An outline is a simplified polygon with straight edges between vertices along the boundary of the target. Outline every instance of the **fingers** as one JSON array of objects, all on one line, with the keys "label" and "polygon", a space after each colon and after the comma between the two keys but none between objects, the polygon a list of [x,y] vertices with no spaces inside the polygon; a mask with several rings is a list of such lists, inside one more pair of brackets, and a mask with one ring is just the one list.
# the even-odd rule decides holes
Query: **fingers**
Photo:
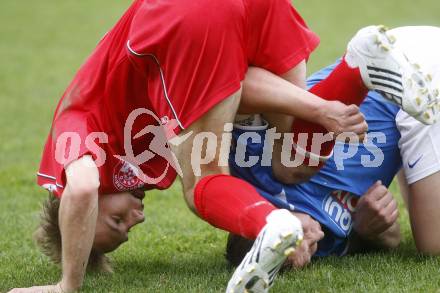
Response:
[{"label": "fingers", "polygon": [[356,134],[363,134],[367,132],[368,132],[368,125],[362,113],[358,113],[360,114],[346,118],[348,119],[345,122],[347,126],[347,128],[346,132],[350,132]]},{"label": "fingers", "polygon": [[383,210],[383,214],[382,216],[385,222],[390,226],[394,224],[394,223],[397,219],[399,214],[398,213],[398,209],[397,202],[396,202],[393,197],[392,199],[389,203]]},{"label": "fingers", "polygon": [[324,236],[324,232],[322,231],[321,226],[318,222],[309,216],[309,215],[301,213],[292,213],[299,218],[302,224],[304,232],[304,236],[306,240],[317,241],[321,240]]},{"label": "fingers", "polygon": [[359,107],[357,105],[351,104],[353,105],[348,105],[347,107],[346,114],[350,116],[354,115],[359,113],[360,111]]},{"label": "fingers", "polygon": [[294,268],[299,269],[303,268],[304,267],[310,263],[311,261],[312,256],[316,253],[318,246],[316,241],[312,241],[312,242],[306,240],[302,242],[302,244],[298,247],[297,247],[296,251],[287,258],[286,264],[289,265]]},{"label": "fingers", "polygon": [[375,232],[379,234],[385,231],[393,225],[398,218],[398,208],[397,203],[393,197],[390,192],[386,192],[385,196],[384,196],[379,200],[376,203],[372,221],[372,227],[374,227]]},{"label": "fingers", "polygon": [[318,242],[324,238],[324,233],[319,226],[319,230],[315,230],[309,235],[307,235],[308,238],[307,243],[308,241],[309,252],[312,257],[316,252],[318,248]]},{"label": "fingers", "polygon": [[316,252],[318,248],[318,242],[324,238],[324,234],[319,223],[312,218],[308,215],[303,213],[293,212],[293,214],[299,218],[303,226],[304,234],[304,240],[299,247],[297,247],[295,251],[292,255],[288,257],[286,264],[298,269],[302,268],[311,262],[311,258]]},{"label": "fingers", "polygon": [[382,185],[382,181],[380,180],[377,181],[371,186],[370,187],[367,191],[364,196],[367,196],[368,194],[373,192],[375,188],[376,189],[378,186]]},{"label": "fingers", "polygon": [[356,230],[360,235],[370,237],[376,236],[385,231],[394,224],[398,217],[398,210],[397,203],[387,188],[383,185],[381,181],[378,181],[372,185],[359,201],[356,209],[355,220],[355,226]]},{"label": "fingers", "polygon": [[340,132],[334,133],[335,139],[344,141],[348,142],[351,138],[357,138],[359,142],[363,142],[365,138],[368,131],[368,125],[365,119],[363,114],[359,112],[353,115],[344,117],[340,119]]},{"label": "fingers", "polygon": [[398,220],[399,216],[399,211],[397,207],[393,212],[390,217],[390,221],[392,224],[390,225],[392,225]]},{"label": "fingers", "polygon": [[312,244],[309,249],[310,251],[310,255],[313,256],[316,252],[318,248],[318,243],[316,242]]},{"label": "fingers", "polygon": [[[365,135],[368,131],[368,125],[366,121],[363,121],[353,126],[353,128],[352,132],[359,135]],[[361,139],[360,141],[362,141]]]},{"label": "fingers", "polygon": [[359,139],[362,141],[365,135],[364,135],[368,130],[368,125],[365,119],[365,117],[363,113],[361,113],[359,107],[355,105],[351,105],[347,107],[346,117],[344,117],[344,122],[346,127],[343,132],[350,132],[358,135],[362,135],[363,136]]},{"label": "fingers", "polygon": [[397,205],[392,195],[386,187],[380,182],[375,184],[368,192],[368,193],[364,195],[363,199],[369,209],[371,209],[374,213],[380,217],[383,215],[390,215],[393,210],[391,210],[393,207],[397,209]]},{"label": "fingers", "polygon": [[317,221],[313,220],[313,227],[310,231],[309,236],[310,241],[317,242],[323,239],[325,235],[321,228],[320,224]]},{"label": "fingers", "polygon": [[370,200],[371,202],[369,203],[374,203],[384,197],[389,193],[388,189],[383,185],[381,181],[377,181],[374,185],[369,188],[362,198],[363,199],[367,201]]},{"label": "fingers", "polygon": [[309,248],[309,252],[310,256],[312,256],[316,253],[318,246],[318,242],[324,238],[324,232],[323,232],[319,223],[311,218],[310,219],[311,223],[310,224],[311,228],[309,229],[305,235],[305,238],[308,244]]},{"label": "fingers", "polygon": [[[377,201],[377,209],[380,210],[385,210],[394,200],[394,199],[390,192],[385,188],[386,190],[383,194]],[[379,196],[382,194],[382,190],[383,191],[381,187],[377,188],[380,190],[378,192]]]},{"label": "fingers", "polygon": [[360,124],[364,122],[365,122],[365,117],[362,112],[357,112],[359,113],[352,114],[346,118],[346,123],[349,125],[355,125]]},{"label": "fingers", "polygon": [[309,249],[309,245],[307,241],[304,241],[301,245],[289,259],[291,263],[294,268],[300,269],[304,267],[311,262],[311,254]]}]

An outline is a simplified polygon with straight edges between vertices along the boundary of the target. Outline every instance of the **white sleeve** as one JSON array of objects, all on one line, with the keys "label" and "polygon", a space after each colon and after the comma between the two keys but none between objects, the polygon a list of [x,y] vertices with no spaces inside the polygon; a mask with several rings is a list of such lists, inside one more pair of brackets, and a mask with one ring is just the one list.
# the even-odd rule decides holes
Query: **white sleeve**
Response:
[{"label": "white sleeve", "polygon": [[396,124],[401,136],[399,143],[399,147],[402,159],[403,166],[408,184],[412,184],[433,174],[440,171],[440,123],[429,126],[424,125],[408,115],[408,114],[400,110],[396,117]]}]

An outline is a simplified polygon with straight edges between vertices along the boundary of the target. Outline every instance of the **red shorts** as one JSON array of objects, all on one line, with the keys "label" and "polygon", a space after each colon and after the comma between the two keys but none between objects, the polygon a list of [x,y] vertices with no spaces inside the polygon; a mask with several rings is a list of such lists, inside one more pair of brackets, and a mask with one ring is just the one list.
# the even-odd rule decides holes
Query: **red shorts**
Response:
[{"label": "red shorts", "polygon": [[[168,161],[158,155],[139,166],[142,171],[155,178],[162,177],[161,181],[145,185],[134,177],[138,171],[128,162],[116,158],[126,155],[124,130],[128,117],[139,108],[145,108],[153,112],[159,119],[153,119],[145,114],[137,120],[135,128],[139,131],[148,126],[164,125],[168,128],[175,128],[176,133],[189,126],[217,104],[239,90],[248,66],[258,66],[278,74],[284,73],[308,57],[320,41],[307,27],[302,19],[287,0],[226,0],[222,1],[196,0],[136,0],[113,28],[103,39],[77,74],[61,100],[54,117],[51,133],[48,138],[42,160],[39,175],[39,184],[53,190],[59,196],[65,185],[64,168],[72,161],[86,154],[91,154],[96,158],[101,157],[96,151],[105,150],[106,162],[99,167],[101,184],[100,193],[119,192],[136,188],[168,188],[176,177],[176,172],[169,167]],[[135,156],[148,149],[153,137],[131,138]],[[67,132],[77,133],[80,143],[57,144],[58,140]],[[101,147],[91,149],[90,134],[103,131],[107,138],[95,143]],[[57,146],[63,148],[64,160],[56,160]],[[132,131],[132,136],[138,132]]]}]

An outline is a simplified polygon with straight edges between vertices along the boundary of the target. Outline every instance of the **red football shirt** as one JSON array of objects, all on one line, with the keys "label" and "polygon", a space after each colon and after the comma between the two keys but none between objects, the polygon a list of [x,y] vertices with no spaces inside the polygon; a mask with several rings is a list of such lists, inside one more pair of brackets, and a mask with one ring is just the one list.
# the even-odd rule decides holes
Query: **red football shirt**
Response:
[{"label": "red football shirt", "polygon": [[[258,66],[278,74],[284,73],[309,56],[319,43],[319,39],[308,29],[303,20],[287,0],[251,0],[197,1],[137,0],[102,40],[77,74],[60,101],[54,116],[51,132],[47,140],[38,176],[38,183],[60,196],[66,183],[64,168],[72,161],[86,154],[92,155],[97,160],[100,176],[100,193],[112,193],[140,188],[149,189],[170,187],[176,176],[167,148],[164,129],[172,130],[177,133],[186,128],[217,104],[239,90],[249,65]],[[147,126],[151,127],[143,135],[136,137],[137,133]]]}]

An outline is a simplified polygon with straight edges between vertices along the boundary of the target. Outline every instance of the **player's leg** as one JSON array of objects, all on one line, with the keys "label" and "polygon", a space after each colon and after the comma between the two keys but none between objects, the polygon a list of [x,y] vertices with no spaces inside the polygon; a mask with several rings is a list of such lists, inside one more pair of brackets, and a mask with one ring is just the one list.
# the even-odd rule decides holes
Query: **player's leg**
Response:
[{"label": "player's leg", "polygon": [[[228,287],[239,291],[246,286],[266,290],[279,268],[302,236],[301,222],[285,210],[278,210],[271,204],[259,195],[254,187],[244,181],[230,176],[227,164],[227,158],[222,158],[220,147],[221,143],[229,145],[230,137],[224,135],[225,129],[225,123],[232,123],[239,103],[241,91],[239,91],[216,106],[179,135],[184,136],[188,133],[193,133],[192,137],[177,146],[171,146],[181,164],[183,173],[182,180],[186,200],[188,204],[200,217],[214,226],[252,239],[257,238],[260,245],[254,245],[253,250],[258,258],[250,259],[245,269],[235,273]],[[207,147],[197,148],[199,138],[206,133],[216,142],[207,143]],[[190,162],[198,162],[201,155],[197,153],[197,149],[202,150],[203,157],[209,156],[213,158],[209,164],[194,164]],[[269,276],[270,270],[275,273]],[[222,155],[228,156],[228,151]],[[196,169],[201,171],[198,175]]]},{"label": "player's leg", "polygon": [[[440,148],[440,123],[429,126],[422,125],[401,111],[396,118],[396,123],[401,135],[399,146],[403,163],[404,177],[400,182],[407,194],[408,206],[414,239],[418,250],[424,253],[434,255],[440,255],[440,234],[438,228],[440,224],[440,216],[438,212],[440,208]],[[428,70],[430,75],[429,79],[438,87],[440,83],[440,59],[438,55],[440,48],[440,27],[402,27],[391,31],[397,38],[396,44],[403,47],[408,58]],[[432,96],[432,103],[438,103],[438,97]],[[414,46],[414,44],[424,44],[421,46]],[[435,114],[435,110],[431,114]]]},{"label": "player's leg", "polygon": [[[412,231],[415,243],[418,250],[423,253],[430,255],[440,255],[440,233],[438,233],[438,227],[440,224],[440,216],[438,212],[440,208],[440,195],[438,191],[440,190],[440,172],[437,172],[413,183],[409,185],[407,182],[408,175],[401,171],[398,176],[400,189],[404,200],[408,209],[409,213]],[[410,169],[409,174],[413,173]],[[415,164],[413,162],[409,164]]]},{"label": "player's leg", "polygon": [[440,234],[438,228],[440,224],[440,192],[440,171],[414,183],[409,186],[410,194],[408,200],[409,212],[414,239],[418,250],[423,253],[431,255],[440,255]]},{"label": "player's leg", "polygon": [[[133,35],[131,53],[134,59],[144,58],[151,63],[151,50],[159,71],[149,68],[148,84],[149,96],[154,97],[153,108],[159,117],[169,117],[181,122],[179,126],[184,129],[170,144],[182,170],[182,180],[185,198],[188,206],[207,222],[216,227],[250,238],[260,237],[261,245],[255,247],[260,257],[247,263],[246,269],[235,274],[230,284],[239,291],[244,291],[245,285],[266,289],[269,284],[269,271],[274,271],[273,277],[291,249],[302,236],[302,229],[299,220],[285,210],[278,210],[259,195],[255,188],[246,182],[229,175],[228,162],[232,125],[240,101],[241,91],[241,84],[247,68],[247,57],[243,51],[244,39],[245,10],[242,3],[232,0],[218,2],[205,0],[198,4],[193,1],[181,1],[171,4],[160,11],[160,18],[147,7],[140,16],[149,26],[139,24],[143,38],[139,38],[138,34]],[[161,29],[164,17],[169,17],[171,26],[164,40],[154,33],[154,28]],[[146,33],[144,28],[149,28],[153,34]],[[258,280],[248,285],[249,279]],[[193,134],[188,139],[186,134]],[[225,131],[225,126],[231,128]]]},{"label": "player's leg", "polygon": [[438,230],[438,225],[440,225],[440,216],[438,212],[440,208],[440,188],[440,140],[438,134],[440,131],[440,125],[425,126],[415,120],[401,111],[396,118],[396,124],[400,132],[401,136],[399,143],[403,166],[403,178],[399,178],[399,182],[404,195],[406,194],[407,198],[407,203],[414,239],[418,250],[423,253],[435,255],[440,255],[440,234]]},{"label": "player's leg", "polygon": [[408,208],[409,194],[409,188],[408,184],[406,180],[405,174],[403,169],[401,169],[396,176],[398,180],[399,188],[400,193],[404,202],[406,207]]},{"label": "player's leg", "polygon": [[[423,77],[407,60],[400,49],[393,46],[395,40],[387,34],[386,29],[380,26],[362,29],[351,41],[348,46],[347,52],[340,63],[327,78],[314,85],[309,91],[328,100],[339,100],[347,104],[360,105],[369,90],[376,90],[381,92],[385,95],[392,96],[401,102],[399,106],[413,113],[412,105],[418,103],[415,91],[425,92],[426,96],[430,94],[428,83],[419,84],[415,82]],[[333,150],[334,140],[326,141],[321,145],[314,145],[314,135],[319,134],[325,137],[327,130],[318,124],[313,124],[303,120],[296,120],[293,125],[294,143],[294,154],[305,157],[305,164],[299,168],[287,168],[282,164],[274,164],[274,174],[285,183],[295,183],[310,178],[323,164]],[[301,133],[307,134],[308,138],[307,143],[299,143]]]},{"label": "player's leg", "polygon": [[407,202],[414,239],[417,247],[419,251],[427,254],[440,255],[440,234],[438,230],[438,225],[440,225],[440,216],[438,212],[440,208],[440,148],[440,141],[438,133],[440,133],[440,125],[425,126],[407,115],[403,112],[399,112],[396,118],[396,123],[401,135],[399,142],[399,146],[403,163],[404,175],[404,180],[400,180],[400,185],[403,186],[403,190],[407,190]]}]

